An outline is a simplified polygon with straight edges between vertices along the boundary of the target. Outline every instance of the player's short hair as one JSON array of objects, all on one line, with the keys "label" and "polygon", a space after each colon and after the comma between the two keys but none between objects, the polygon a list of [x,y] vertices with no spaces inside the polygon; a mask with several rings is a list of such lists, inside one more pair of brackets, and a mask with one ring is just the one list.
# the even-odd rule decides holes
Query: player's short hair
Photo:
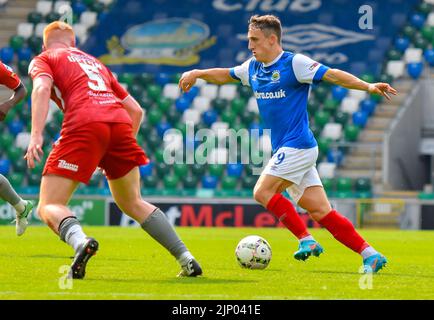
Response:
[{"label": "player's short hair", "polygon": [[277,36],[279,44],[281,43],[282,31],[282,27],[279,18],[273,15],[253,15],[249,20],[249,29],[259,29],[264,32],[265,35],[268,36],[271,34],[275,34]]},{"label": "player's short hair", "polygon": [[75,40],[75,34],[71,25],[61,21],[54,21],[46,26],[43,31],[43,42],[46,47],[48,43],[49,43],[52,37],[59,34],[59,32],[63,32],[66,36],[68,33],[69,35],[74,42]]}]

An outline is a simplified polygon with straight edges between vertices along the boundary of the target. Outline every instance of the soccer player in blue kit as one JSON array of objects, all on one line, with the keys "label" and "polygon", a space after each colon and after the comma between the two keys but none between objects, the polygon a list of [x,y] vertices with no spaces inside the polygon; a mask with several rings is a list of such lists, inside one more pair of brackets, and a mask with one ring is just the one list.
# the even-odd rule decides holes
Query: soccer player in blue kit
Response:
[{"label": "soccer player in blue kit", "polygon": [[386,265],[387,260],[361,237],[349,220],[331,207],[316,169],[318,150],[317,142],[309,128],[307,106],[310,85],[322,80],[351,89],[363,90],[373,94],[378,94],[390,99],[390,94],[397,95],[396,90],[386,83],[368,83],[344,71],[327,67],[301,54],[284,51],[281,44],[282,27],[279,19],[273,15],[255,16],[250,17],[248,33],[249,48],[254,56],[235,68],[216,68],[201,70],[196,69],[183,73],[178,86],[187,93],[199,78],[215,84],[222,84],[239,81],[243,84],[251,87],[257,100],[259,111],[266,127],[270,128],[273,155],[258,180],[253,191],[255,200],[272,213],[299,239],[299,248],[294,254],[295,259],[304,261],[312,255],[319,256],[324,250],[308,231],[292,203],[281,194],[286,189],[295,202],[307,211],[312,218],[325,228],[340,242],[362,256],[364,269],[366,273],[376,272]]}]

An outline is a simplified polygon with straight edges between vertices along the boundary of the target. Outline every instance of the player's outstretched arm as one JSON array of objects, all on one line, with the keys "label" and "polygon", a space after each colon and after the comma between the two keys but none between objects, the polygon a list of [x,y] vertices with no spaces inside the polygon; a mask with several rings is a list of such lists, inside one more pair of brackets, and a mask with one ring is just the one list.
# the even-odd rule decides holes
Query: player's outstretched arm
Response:
[{"label": "player's outstretched arm", "polygon": [[389,100],[391,100],[390,94],[396,95],[397,91],[387,83],[368,83],[347,72],[337,69],[329,69],[323,76],[322,80],[350,89],[354,89],[359,90],[366,91],[372,94],[377,94],[383,96]]},{"label": "player's outstretched arm", "polygon": [[25,158],[27,161],[28,168],[34,168],[35,164],[34,160],[40,161],[40,157],[42,156],[43,152],[42,148],[43,144],[43,133],[49,108],[49,102],[51,94],[52,80],[49,76],[40,76],[33,80],[32,101],[32,109],[31,132],[31,137]]},{"label": "player's outstretched arm", "polygon": [[26,97],[27,93],[26,87],[21,83],[20,84],[14,91],[14,94],[12,95],[10,99],[2,103],[0,103],[0,121],[3,121],[7,114],[10,109],[12,108],[19,102]]},{"label": "player's outstretched arm", "polygon": [[179,82],[179,88],[185,92],[188,92],[195,84],[197,79],[202,79],[208,82],[216,84],[223,84],[237,81],[231,77],[230,73],[230,69],[226,68],[213,68],[211,69],[204,69],[202,70],[196,69],[183,73]]}]

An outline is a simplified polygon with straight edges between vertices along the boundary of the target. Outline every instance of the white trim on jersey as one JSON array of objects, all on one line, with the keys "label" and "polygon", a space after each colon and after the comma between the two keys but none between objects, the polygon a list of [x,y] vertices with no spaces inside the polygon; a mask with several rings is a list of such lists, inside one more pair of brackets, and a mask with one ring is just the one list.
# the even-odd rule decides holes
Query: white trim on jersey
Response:
[{"label": "white trim on jersey", "polygon": [[53,85],[55,86],[53,86],[56,97],[60,100],[61,104],[61,107],[64,112],[65,110],[65,103],[62,97],[61,91],[57,88],[57,86]]},{"label": "white trim on jersey", "polygon": [[12,68],[13,67],[11,67],[8,65],[2,62],[1,61],[0,63],[2,63],[2,64],[6,69],[12,73],[14,72]]},{"label": "white trim on jersey", "polygon": [[235,75],[236,76],[241,80],[242,84],[246,86],[250,86],[249,79],[249,66],[252,59],[253,58],[250,58],[242,64],[233,68]]},{"label": "white trim on jersey", "polygon": [[21,79],[18,84],[15,88],[11,89],[14,91],[19,88],[17,87],[20,87],[21,83],[22,85]]},{"label": "white trim on jersey", "polygon": [[121,103],[124,103],[125,102],[127,98],[131,97],[131,96],[129,93],[122,101],[121,99]]},{"label": "white trim on jersey", "polygon": [[299,54],[295,54],[292,61],[293,70],[296,78],[298,82],[303,83],[312,84],[315,75],[318,70],[322,64],[313,60],[305,55]]},{"label": "white trim on jersey", "polygon": [[283,50],[272,62],[268,63],[263,63],[264,68],[265,67],[268,67],[274,64],[283,56],[284,52]]}]

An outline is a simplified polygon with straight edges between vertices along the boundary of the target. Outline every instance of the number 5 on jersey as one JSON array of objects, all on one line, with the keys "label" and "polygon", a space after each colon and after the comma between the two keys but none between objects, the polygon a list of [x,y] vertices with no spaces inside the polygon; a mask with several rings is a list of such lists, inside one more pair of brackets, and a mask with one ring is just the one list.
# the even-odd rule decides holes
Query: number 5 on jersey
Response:
[{"label": "number 5 on jersey", "polygon": [[88,81],[89,88],[94,91],[107,91],[107,87],[100,73],[99,69],[97,65],[91,65],[83,63],[79,63],[80,66],[86,74],[90,80],[91,81]]}]

